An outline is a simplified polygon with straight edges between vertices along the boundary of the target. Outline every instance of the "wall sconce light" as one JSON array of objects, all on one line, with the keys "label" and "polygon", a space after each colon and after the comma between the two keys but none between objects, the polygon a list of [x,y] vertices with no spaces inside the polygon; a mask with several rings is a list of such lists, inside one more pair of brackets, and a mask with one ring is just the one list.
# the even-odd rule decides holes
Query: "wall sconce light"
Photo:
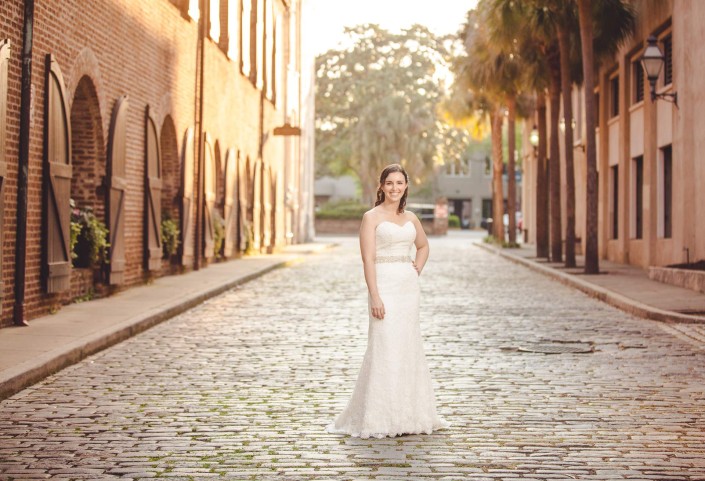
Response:
[{"label": "wall sconce light", "polygon": [[539,133],[536,126],[534,125],[529,137],[530,144],[534,147],[537,147],[539,142]]},{"label": "wall sconce light", "polygon": [[659,98],[673,103],[678,109],[677,96],[677,92],[669,93],[656,93],[656,85],[665,61],[664,55],[657,43],[657,39],[654,35],[650,35],[647,40],[647,45],[641,58],[641,62],[649,83],[652,102]]},{"label": "wall sconce light", "polygon": [[[561,117],[559,121],[559,126],[560,129],[564,134],[565,130],[566,123],[565,121],[565,117]],[[577,123],[575,118],[571,118],[571,126],[573,130],[574,131],[576,127]]]}]

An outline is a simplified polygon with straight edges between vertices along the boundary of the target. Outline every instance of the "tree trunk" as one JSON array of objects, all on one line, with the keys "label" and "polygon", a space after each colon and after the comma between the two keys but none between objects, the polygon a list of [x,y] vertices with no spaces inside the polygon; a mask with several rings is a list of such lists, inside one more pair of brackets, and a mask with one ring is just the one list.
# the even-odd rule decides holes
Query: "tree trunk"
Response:
[{"label": "tree trunk", "polygon": [[570,71],[570,39],[563,26],[558,25],[558,38],[560,53],[561,75],[561,88],[563,96],[563,108],[565,127],[565,147],[566,191],[566,230],[565,267],[576,267],[575,250],[575,191],[573,139],[572,86]]},{"label": "tree trunk", "polygon": [[549,234],[548,211],[548,181],[547,158],[546,100],[544,91],[540,90],[537,94],[537,116],[539,140],[537,152],[536,198],[536,234],[537,258],[549,258]]},{"label": "tree trunk", "polygon": [[586,217],[585,274],[599,274],[598,245],[598,178],[597,171],[595,130],[596,126],[596,111],[594,91],[592,0],[578,0],[579,20],[582,49],[582,60],[584,76],[584,85],[586,120],[586,154],[587,174]]},{"label": "tree trunk", "polygon": [[503,186],[503,177],[502,129],[503,123],[503,116],[500,108],[496,108],[492,114],[491,125],[491,137],[492,149],[493,171],[493,231],[495,239],[498,243],[503,243],[505,239],[504,235],[503,216],[504,211]]},{"label": "tree trunk", "polygon": [[550,122],[549,184],[550,190],[550,234],[551,262],[562,262],[562,233],[560,177],[559,123],[560,109],[560,84],[561,80],[560,69],[560,60],[556,49],[552,48],[548,58],[550,82],[549,87]]},{"label": "tree trunk", "polygon": [[507,97],[508,111],[508,160],[507,165],[508,187],[507,202],[508,224],[508,239],[511,244],[516,243],[516,192],[515,163],[516,137],[515,133],[516,123],[516,99],[512,96]]}]

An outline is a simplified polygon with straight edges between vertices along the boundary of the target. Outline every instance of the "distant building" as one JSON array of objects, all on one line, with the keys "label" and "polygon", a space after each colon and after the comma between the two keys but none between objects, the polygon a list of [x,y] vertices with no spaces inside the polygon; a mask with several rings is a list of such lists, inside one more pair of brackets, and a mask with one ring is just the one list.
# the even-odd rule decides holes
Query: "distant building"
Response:
[{"label": "distant building", "polygon": [[314,181],[315,206],[319,206],[328,202],[334,202],[342,200],[359,200],[360,197],[357,182],[352,176],[344,176],[338,177],[324,176]]},{"label": "distant building", "polygon": [[[491,158],[483,156],[477,156],[472,158],[445,165],[436,177],[436,190],[437,196],[445,196],[448,200],[449,214],[458,215],[462,229],[485,228],[485,220],[492,217],[492,173]],[[521,188],[521,174],[517,172],[517,211],[521,210],[520,196]],[[506,207],[507,181],[505,174],[503,189]]]}]

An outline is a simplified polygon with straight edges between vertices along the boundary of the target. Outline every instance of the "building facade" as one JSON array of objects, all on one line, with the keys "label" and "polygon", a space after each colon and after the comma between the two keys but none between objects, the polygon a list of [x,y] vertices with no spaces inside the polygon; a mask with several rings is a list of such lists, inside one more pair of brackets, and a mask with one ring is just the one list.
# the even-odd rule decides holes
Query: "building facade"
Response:
[{"label": "building facade", "polygon": [[[436,195],[447,198],[449,213],[459,217],[461,228],[466,229],[485,228],[487,219],[492,218],[492,169],[491,160],[488,156],[476,155],[476,156],[449,163],[442,168],[436,177]],[[522,175],[517,168],[516,183],[517,212],[521,212],[522,208]],[[506,172],[503,176],[503,190],[505,207],[507,202],[508,185]]]},{"label": "building facade", "polygon": [[[597,76],[598,84],[594,93],[597,101],[597,164],[599,179],[599,250],[601,258],[644,267],[673,265],[705,259],[705,189],[705,161],[701,153],[705,147],[705,97],[699,84],[705,76],[705,65],[696,60],[705,52],[705,33],[701,26],[705,19],[705,3],[691,0],[639,0],[633,2],[637,15],[635,34],[619,49],[612,61],[603,62]],[[584,94],[582,89],[574,88],[573,103],[575,132],[574,149],[576,179],[577,237],[584,244],[586,188]],[[654,35],[664,56],[664,65],[655,89],[658,94],[677,94],[677,104],[666,98],[651,99],[649,84],[639,61],[650,35]],[[531,181],[525,183],[524,202],[530,204],[528,224],[530,240],[535,241],[535,172],[531,172]],[[565,169],[562,168],[563,214],[565,218]],[[524,145],[524,154],[534,160],[532,147]]]},{"label": "building facade", "polygon": [[[303,115],[308,87],[302,87],[302,72],[310,62],[302,56],[300,0],[113,0],[102,2],[35,0],[7,0],[0,5],[0,199],[2,304],[1,327],[45,314],[77,298],[85,299],[145,282],[152,278],[205,267],[210,263],[239,256],[245,251],[269,252],[288,243],[308,240],[313,198],[311,154],[305,152],[307,128]],[[97,262],[80,224],[105,225],[109,247]],[[165,252],[166,232],[175,233],[179,244],[174,254]]]}]

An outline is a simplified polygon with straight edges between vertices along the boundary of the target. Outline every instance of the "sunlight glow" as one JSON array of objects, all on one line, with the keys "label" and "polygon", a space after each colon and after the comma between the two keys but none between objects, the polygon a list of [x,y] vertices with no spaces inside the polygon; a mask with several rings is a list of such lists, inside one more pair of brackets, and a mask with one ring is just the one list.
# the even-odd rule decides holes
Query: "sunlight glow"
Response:
[{"label": "sunlight glow", "polygon": [[316,28],[305,33],[314,46],[316,54],[322,53],[331,48],[338,47],[344,39],[344,27],[367,23],[377,24],[391,31],[398,31],[416,23],[427,26],[436,35],[455,34],[465,20],[467,12],[476,6],[477,0],[437,0],[431,3],[426,0],[358,0],[351,2],[340,0],[305,0],[305,13]]}]

